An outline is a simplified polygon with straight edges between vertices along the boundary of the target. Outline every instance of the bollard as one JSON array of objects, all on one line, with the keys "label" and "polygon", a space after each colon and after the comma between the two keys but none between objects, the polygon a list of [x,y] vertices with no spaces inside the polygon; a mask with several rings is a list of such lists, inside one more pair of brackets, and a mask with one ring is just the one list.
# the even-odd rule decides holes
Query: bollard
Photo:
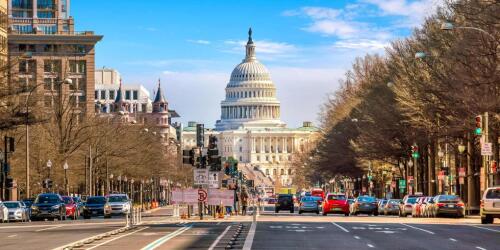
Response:
[{"label": "bollard", "polygon": [[129,227],[130,226],[129,222],[130,224],[129,219],[129,213],[126,213],[126,227]]},{"label": "bollard", "polygon": [[254,203],[253,210],[253,222],[256,222],[257,213],[256,212],[256,207]]}]

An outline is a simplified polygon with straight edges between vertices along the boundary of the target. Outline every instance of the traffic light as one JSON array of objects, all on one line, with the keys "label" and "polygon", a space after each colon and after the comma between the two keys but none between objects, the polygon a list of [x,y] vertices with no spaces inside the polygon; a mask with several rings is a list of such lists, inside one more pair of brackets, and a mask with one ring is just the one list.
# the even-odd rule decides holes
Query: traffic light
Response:
[{"label": "traffic light", "polygon": [[206,168],[208,161],[208,157],[206,156],[205,156],[196,157],[199,159],[199,164],[194,163],[198,166],[197,167],[204,169],[205,168]]},{"label": "traffic light", "polygon": [[475,118],[475,128],[474,133],[477,135],[481,135],[482,133],[482,117],[481,115],[477,115]]},{"label": "traffic light", "polygon": [[189,150],[183,150],[183,164],[187,164],[194,165],[195,163],[195,156],[194,158],[195,153],[193,149]]},{"label": "traffic light", "polygon": [[411,154],[413,158],[419,158],[420,154],[419,156],[418,146],[416,145],[412,145],[411,148]]},{"label": "traffic light", "polygon": [[13,188],[14,181],[12,177],[7,177],[6,180],[6,188]]},{"label": "traffic light", "polygon": [[196,137],[197,147],[203,147],[204,145],[204,124],[197,124],[196,127]]}]

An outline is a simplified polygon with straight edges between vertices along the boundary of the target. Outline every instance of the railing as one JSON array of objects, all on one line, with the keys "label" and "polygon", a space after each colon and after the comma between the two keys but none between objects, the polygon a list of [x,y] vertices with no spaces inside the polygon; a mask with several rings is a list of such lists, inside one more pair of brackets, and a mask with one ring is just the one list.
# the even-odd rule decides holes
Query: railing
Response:
[{"label": "railing", "polygon": [[49,35],[67,35],[86,36],[93,36],[95,32],[91,31],[63,31],[51,33],[43,33],[42,31],[36,32],[35,30],[29,31],[22,31],[16,30],[12,30],[8,33],[11,34],[15,34],[13,35],[20,34],[30,34]]}]

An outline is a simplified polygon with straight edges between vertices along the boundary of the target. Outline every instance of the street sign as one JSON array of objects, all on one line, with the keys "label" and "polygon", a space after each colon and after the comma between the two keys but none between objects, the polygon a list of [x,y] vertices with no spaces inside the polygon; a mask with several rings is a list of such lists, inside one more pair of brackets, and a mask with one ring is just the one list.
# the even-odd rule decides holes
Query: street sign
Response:
[{"label": "street sign", "polygon": [[233,206],[234,204],[234,193],[236,193],[232,190],[214,189],[209,189],[208,192],[208,205],[220,205],[221,203],[225,206]]},{"label": "street sign", "polygon": [[194,185],[207,185],[209,184],[208,179],[208,169],[194,169]]},{"label": "street sign", "polygon": [[464,167],[460,167],[459,170],[459,177],[465,177],[466,176],[465,169]]},{"label": "street sign", "polygon": [[400,180],[399,181],[399,187],[400,189],[405,188],[406,188],[406,180],[402,179]]},{"label": "street sign", "polygon": [[198,190],[189,188],[190,189],[176,189],[172,191],[172,202],[175,204],[197,204],[199,195],[198,194]]},{"label": "street sign", "polygon": [[221,187],[221,183],[220,172],[216,171],[210,171],[208,175],[208,182],[209,188],[219,188]]},{"label": "street sign", "polygon": [[496,161],[492,161],[491,164],[491,172],[492,174],[496,174],[498,170],[497,166],[497,162]]},{"label": "street sign", "polygon": [[392,181],[391,183],[391,187],[394,188],[396,188],[396,181]]},{"label": "street sign", "polygon": [[493,155],[492,150],[492,143],[481,143],[481,155],[484,156],[491,156]]},{"label": "street sign", "polygon": [[198,189],[198,201],[201,202],[206,202],[208,197],[207,191],[203,189]]}]

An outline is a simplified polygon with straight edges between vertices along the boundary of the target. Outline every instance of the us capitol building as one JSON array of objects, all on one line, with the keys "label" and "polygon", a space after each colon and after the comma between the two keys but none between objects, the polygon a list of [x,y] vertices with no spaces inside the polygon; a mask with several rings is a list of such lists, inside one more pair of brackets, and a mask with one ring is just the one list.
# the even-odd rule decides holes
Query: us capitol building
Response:
[{"label": "us capitol building", "polygon": [[[225,90],[226,94],[225,100],[221,101],[221,116],[215,125],[215,129],[206,129],[205,135],[207,144],[209,135],[216,135],[218,139],[218,149],[223,157],[233,157],[239,161],[239,168],[256,181],[256,185],[269,190],[276,186],[291,187],[294,171],[291,166],[293,154],[305,150],[318,130],[311,122],[305,122],[301,128],[287,128],[286,124],[280,120],[280,103],[276,96],[276,88],[266,67],[256,59],[256,46],[252,39],[252,32],[250,28],[248,41],[246,45],[246,55],[242,62],[235,67]],[[191,122],[183,130],[182,139],[184,148],[190,148],[196,145],[195,136],[197,123]]]}]

